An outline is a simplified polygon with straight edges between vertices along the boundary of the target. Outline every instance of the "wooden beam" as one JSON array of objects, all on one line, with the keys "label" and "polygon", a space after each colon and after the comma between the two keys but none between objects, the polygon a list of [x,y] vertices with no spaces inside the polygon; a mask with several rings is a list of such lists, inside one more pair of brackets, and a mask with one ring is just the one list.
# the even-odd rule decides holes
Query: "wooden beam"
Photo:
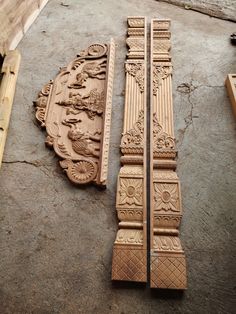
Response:
[{"label": "wooden beam", "polygon": [[48,1],[49,0],[0,0],[0,21],[1,19],[0,28],[0,54],[3,55],[7,50],[11,50],[16,48],[18,44],[24,35],[35,20]]},{"label": "wooden beam", "polygon": [[1,75],[2,77],[0,81],[0,168],[2,162],[3,154],[6,140],[9,124],[12,107],[14,96],[16,84],[19,69],[20,61],[20,53],[15,50],[13,51],[8,51],[5,56],[3,62],[1,70]]},{"label": "wooden beam", "polygon": [[232,107],[235,118],[236,118],[236,74],[228,74],[226,79],[225,84],[227,91]]}]

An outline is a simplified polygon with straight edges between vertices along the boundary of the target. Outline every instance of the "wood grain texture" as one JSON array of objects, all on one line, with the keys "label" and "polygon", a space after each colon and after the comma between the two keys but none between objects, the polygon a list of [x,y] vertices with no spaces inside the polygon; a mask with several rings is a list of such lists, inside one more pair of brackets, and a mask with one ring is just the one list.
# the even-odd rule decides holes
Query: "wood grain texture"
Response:
[{"label": "wood grain texture", "polygon": [[19,42],[45,5],[47,4],[48,0],[10,0],[2,0],[0,3],[0,54],[2,54],[9,49],[15,49]]},{"label": "wood grain texture", "polygon": [[8,130],[13,101],[14,97],[17,78],[19,69],[20,61],[21,57],[19,51],[13,50],[15,51],[9,51],[4,57],[2,66],[1,70],[0,91],[0,169],[1,167],[2,159]]},{"label": "wood grain texture", "polygon": [[227,91],[232,107],[233,112],[236,119],[236,74],[228,74],[226,79],[225,84]]}]

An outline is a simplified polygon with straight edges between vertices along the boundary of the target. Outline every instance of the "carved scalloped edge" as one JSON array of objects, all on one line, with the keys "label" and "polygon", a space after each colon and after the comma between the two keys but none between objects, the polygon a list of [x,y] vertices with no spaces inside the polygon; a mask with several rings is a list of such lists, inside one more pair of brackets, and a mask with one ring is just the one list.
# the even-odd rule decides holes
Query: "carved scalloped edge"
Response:
[{"label": "carved scalloped edge", "polygon": [[50,94],[52,90],[53,80],[50,80],[49,83],[45,84],[41,91],[38,93],[38,97],[36,101],[33,102],[35,107],[36,107],[36,114],[35,112],[36,119],[40,125],[41,127],[45,128],[46,124],[45,126],[46,111],[48,103],[50,99]]}]

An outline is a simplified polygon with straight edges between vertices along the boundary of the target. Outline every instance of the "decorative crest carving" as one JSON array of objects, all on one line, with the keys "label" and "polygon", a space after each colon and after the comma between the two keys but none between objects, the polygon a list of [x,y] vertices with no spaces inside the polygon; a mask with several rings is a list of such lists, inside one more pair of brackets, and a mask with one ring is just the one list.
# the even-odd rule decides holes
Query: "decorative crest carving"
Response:
[{"label": "decorative crest carving", "polygon": [[139,113],[138,119],[135,123],[132,129],[131,129],[124,134],[121,141],[121,149],[122,153],[131,154],[137,153],[139,154],[143,152],[144,140],[144,112],[142,109]]},{"label": "decorative crest carving", "polygon": [[157,95],[157,91],[161,85],[163,80],[168,77],[168,76],[172,74],[172,66],[166,66],[153,64],[153,95]]},{"label": "decorative crest carving", "polygon": [[126,63],[126,72],[127,72],[134,77],[136,81],[139,86],[141,92],[145,91],[144,90],[144,65],[141,63]]},{"label": "decorative crest carving", "polygon": [[110,45],[98,44],[93,44],[83,51],[65,68],[61,69],[54,81],[50,81],[41,91],[38,95],[38,99],[34,103],[36,107],[36,118],[42,127],[46,127],[47,135],[46,144],[54,149],[57,154],[61,159],[60,164],[67,174],[68,178],[74,183],[79,184],[85,184],[93,182],[99,185],[106,185],[108,159],[109,137],[110,122],[112,99],[112,85],[114,69],[114,43],[112,40]]},{"label": "decorative crest carving", "polygon": [[165,132],[164,132],[162,127],[158,121],[158,118],[156,113],[154,113],[153,116],[153,152],[154,154],[159,152],[159,151],[163,152],[164,151],[175,151],[175,139],[169,135]]}]

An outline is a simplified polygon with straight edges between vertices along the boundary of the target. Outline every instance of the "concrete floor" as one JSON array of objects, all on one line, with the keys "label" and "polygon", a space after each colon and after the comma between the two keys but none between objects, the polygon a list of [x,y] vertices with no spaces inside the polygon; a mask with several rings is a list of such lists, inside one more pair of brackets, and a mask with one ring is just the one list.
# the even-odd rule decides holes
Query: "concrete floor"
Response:
[{"label": "concrete floor", "polygon": [[[229,36],[235,29],[234,23],[212,18],[205,15],[153,0],[140,1],[134,0],[105,1],[67,0],[68,7],[60,5],[61,1],[51,0],[26,35],[18,47],[22,54],[22,60],[3,164],[0,174],[0,250],[1,254],[0,271],[0,313],[21,314],[62,314],[93,313],[100,314],[113,313],[126,314],[213,313],[235,313],[236,299],[235,247],[236,167],[236,145],[235,122],[224,86],[225,75],[236,71],[236,48],[229,43]],[[174,68],[173,85],[176,136],[179,152],[178,171],[182,184],[183,207],[185,211],[181,229],[181,240],[186,253],[188,266],[188,289],[183,295],[172,291],[153,291],[134,285],[114,285],[111,281],[111,262],[112,248],[117,228],[115,205],[116,182],[119,166],[119,146],[122,127],[124,78],[123,66],[125,58],[126,19],[128,15],[142,15],[172,19],[172,52]],[[100,191],[95,187],[79,188],[71,185],[59,167],[54,153],[44,147],[45,136],[35,123],[32,102],[43,85],[56,75],[58,67],[66,65],[78,52],[94,42],[108,42],[112,35],[117,43],[116,71],[114,90],[108,190]]]},{"label": "concrete floor", "polygon": [[183,7],[184,7],[189,10],[193,10],[207,14],[211,16],[236,22],[236,4],[235,0],[155,0],[158,1],[165,2],[177,5]]}]

